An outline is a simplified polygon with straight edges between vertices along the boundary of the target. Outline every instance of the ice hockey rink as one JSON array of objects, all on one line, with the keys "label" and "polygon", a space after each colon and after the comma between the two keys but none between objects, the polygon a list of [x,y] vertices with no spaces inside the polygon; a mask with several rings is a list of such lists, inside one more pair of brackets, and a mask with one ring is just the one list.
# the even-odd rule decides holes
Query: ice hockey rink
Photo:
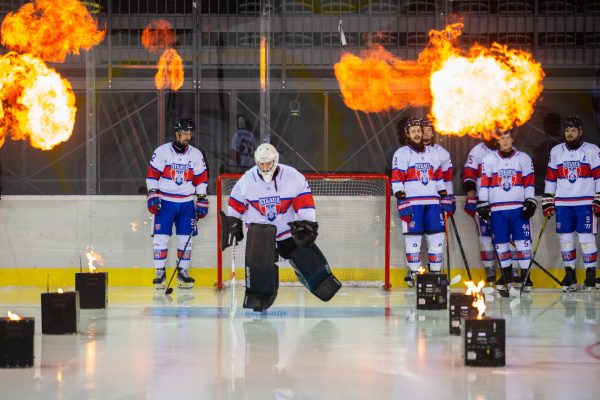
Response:
[{"label": "ice hockey rink", "polygon": [[[7,309],[36,319],[34,368],[0,370],[1,399],[154,399],[170,397],[180,399],[397,399],[403,398],[508,399],[596,399],[595,389],[600,370],[599,290],[564,295],[558,290],[536,290],[519,300],[496,297],[488,306],[487,315],[506,319],[506,366],[495,368],[464,367],[464,337],[448,335],[448,311],[416,310],[414,289],[395,289],[389,292],[371,288],[344,288],[330,303],[322,303],[301,287],[283,287],[273,307],[261,315],[238,307],[234,318],[230,318],[229,291],[218,292],[208,288],[177,290],[170,296],[155,293],[151,288],[109,287],[109,308],[102,310],[80,310],[80,333],[71,335],[42,335],[40,329],[39,288],[8,288],[0,290],[0,312],[6,314]],[[243,301],[243,291],[238,289],[237,304]]]}]

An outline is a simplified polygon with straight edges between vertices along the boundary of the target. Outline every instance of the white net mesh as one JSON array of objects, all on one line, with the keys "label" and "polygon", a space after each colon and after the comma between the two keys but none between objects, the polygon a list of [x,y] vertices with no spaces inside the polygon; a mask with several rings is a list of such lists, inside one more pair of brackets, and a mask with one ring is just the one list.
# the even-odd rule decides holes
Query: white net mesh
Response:
[{"label": "white net mesh", "polygon": [[[347,286],[383,286],[385,278],[386,262],[386,211],[389,201],[386,195],[387,178],[383,175],[352,177],[342,175],[338,176],[327,176],[307,175],[315,201],[319,232],[317,244],[327,259],[334,274]],[[236,266],[237,284],[243,284],[245,240],[237,245],[235,258]],[[280,281],[283,286],[288,282],[298,282],[290,264],[281,258],[278,263],[280,270]],[[228,198],[238,178],[221,178],[222,195],[220,207],[226,212]],[[225,287],[229,284],[228,280],[231,269],[232,248],[228,248],[223,253],[221,269]]]}]

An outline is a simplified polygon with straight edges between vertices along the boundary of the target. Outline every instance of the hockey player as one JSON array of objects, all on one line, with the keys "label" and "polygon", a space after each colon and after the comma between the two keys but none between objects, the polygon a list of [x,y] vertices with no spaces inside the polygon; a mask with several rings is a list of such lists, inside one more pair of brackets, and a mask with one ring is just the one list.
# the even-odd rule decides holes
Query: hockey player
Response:
[{"label": "hockey player", "polygon": [[532,160],[528,155],[513,148],[513,142],[512,131],[508,130],[500,134],[498,138],[498,149],[484,157],[481,164],[481,176],[477,213],[480,219],[488,221],[491,228],[493,242],[501,264],[501,277],[496,283],[496,288],[506,295],[513,278],[512,273],[512,255],[508,242],[513,241],[516,248],[517,261],[521,269],[520,282],[523,286],[523,290],[529,292],[533,284],[529,276],[524,282],[531,258],[531,245],[529,220],[534,214],[537,207],[537,203],[534,197],[534,174]]},{"label": "hockey player", "polygon": [[486,221],[480,219],[476,212],[476,207],[478,200],[478,194],[480,187],[480,165],[484,157],[496,150],[498,144],[494,136],[488,140],[484,140],[473,147],[469,153],[463,169],[463,188],[466,195],[466,200],[464,210],[468,215],[475,218],[479,242],[480,258],[486,274],[486,279],[488,283],[494,283],[495,279],[495,271],[494,267],[495,261],[495,257],[490,228]]},{"label": "hockey player", "polygon": [[397,207],[402,224],[405,243],[407,264],[409,268],[405,280],[410,287],[414,286],[414,276],[421,265],[420,256],[422,235],[426,234],[428,245],[428,254],[430,270],[435,273],[441,271],[443,249],[444,223],[440,199],[447,196],[442,176],[441,166],[436,153],[432,148],[424,145],[421,124],[421,120],[415,117],[411,117],[406,121],[405,132],[409,144],[398,149],[394,155],[392,175],[392,190],[397,200]]},{"label": "hockey player", "polygon": [[577,284],[575,272],[576,257],[575,232],[577,232],[583,255],[583,263],[586,270],[585,286],[588,290],[595,286],[596,274],[597,247],[595,242],[596,228],[596,217],[600,212],[600,149],[595,145],[582,141],[583,127],[581,119],[575,116],[570,116],[564,119],[564,134],[565,142],[552,148],[549,160],[545,182],[545,192],[542,201],[542,209],[545,216],[549,217],[556,214],[556,230],[558,234],[565,271],[565,276],[561,283],[564,292],[577,290]]},{"label": "hockey player", "polygon": [[290,261],[300,281],[314,294],[323,301],[329,301],[342,286],[330,270],[326,260],[315,242],[318,232],[318,225],[316,218],[315,205],[311,190],[304,176],[294,168],[279,163],[279,155],[274,146],[263,142],[256,150],[254,154],[256,165],[250,169],[236,182],[228,202],[228,216],[221,216],[223,234],[221,247],[226,248],[230,243],[227,237],[235,237],[238,241],[243,240],[242,217],[249,228],[246,241],[246,289],[244,307],[259,311],[265,310],[272,305],[276,297],[279,284],[276,249],[280,256]]},{"label": "hockey player", "polygon": [[169,238],[172,234],[173,223],[175,225],[178,242],[178,288],[192,288],[195,281],[189,274],[192,240],[187,241],[190,235],[197,235],[196,220],[207,216],[209,204],[206,197],[207,189],[208,173],[205,156],[202,151],[190,145],[195,126],[193,121],[189,119],[181,119],[174,127],[175,141],[160,146],[154,151],[148,167],[146,183],[148,191],[147,199],[148,211],[154,215],[153,232],[154,264],[156,271],[156,276],[153,282],[156,289],[164,289],[166,280],[165,267],[168,251]]},{"label": "hockey player", "polygon": [[436,153],[441,166],[442,175],[447,194],[448,195],[440,200],[443,210],[448,216],[452,216],[456,210],[456,206],[453,188],[453,167],[450,154],[446,149],[435,142],[435,133],[432,122],[428,119],[421,119],[421,126],[423,133],[423,141],[424,145],[433,149]]}]

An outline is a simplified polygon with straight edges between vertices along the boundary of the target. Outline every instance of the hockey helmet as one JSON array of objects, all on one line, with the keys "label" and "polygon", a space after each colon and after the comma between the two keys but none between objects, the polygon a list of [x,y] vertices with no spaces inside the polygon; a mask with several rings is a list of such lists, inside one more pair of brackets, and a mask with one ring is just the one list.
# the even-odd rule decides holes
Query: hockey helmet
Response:
[{"label": "hockey helmet", "polygon": [[[279,159],[279,155],[275,147],[268,143],[263,143],[257,147],[254,153],[255,162],[256,162],[259,173],[262,175],[265,182],[269,183],[272,179],[278,164]],[[263,170],[260,164],[272,162],[271,167],[267,170]]]},{"label": "hockey helmet", "polygon": [[421,119],[415,116],[410,116],[406,121],[404,125],[404,130],[405,134],[408,134],[410,126],[411,127],[417,126],[421,127]]},{"label": "hockey helmet", "polygon": [[431,120],[426,118],[422,118],[424,119],[421,119],[421,127],[429,127],[433,129],[434,128]]},{"label": "hockey helmet", "polygon": [[569,128],[576,128],[582,130],[583,130],[583,124],[581,118],[578,116],[567,116],[564,121],[563,126],[563,130]]},{"label": "hockey helmet", "polygon": [[195,123],[190,119],[182,119],[174,125],[173,133],[177,133],[183,131],[191,131],[193,134],[195,127]]}]

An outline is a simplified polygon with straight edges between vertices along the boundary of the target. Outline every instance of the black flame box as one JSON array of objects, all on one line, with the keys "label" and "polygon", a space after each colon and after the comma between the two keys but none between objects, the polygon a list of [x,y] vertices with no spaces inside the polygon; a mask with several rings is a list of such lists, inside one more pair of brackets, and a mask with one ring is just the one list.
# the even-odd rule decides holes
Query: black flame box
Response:
[{"label": "black flame box", "polygon": [[463,327],[465,343],[464,349],[465,365],[470,366],[494,367],[505,366],[505,320],[501,318],[485,318],[479,319],[475,317],[464,318],[464,323]]},{"label": "black flame box", "polygon": [[447,295],[449,282],[445,273],[423,273],[416,275],[416,287],[417,309],[422,310],[438,310],[447,308]]},{"label": "black flame box", "polygon": [[34,341],[35,323],[34,318],[28,318],[26,317],[19,320],[11,320],[8,318],[0,318],[0,367],[4,368],[23,367],[32,367],[34,358]]},{"label": "black flame box", "polygon": [[76,273],[75,282],[75,290],[79,292],[80,302],[80,309],[103,309],[107,307],[108,297],[107,299],[108,277],[108,272],[97,272],[93,273],[85,272]]},{"label": "black flame box", "polygon": [[53,292],[41,293],[42,334],[70,334],[77,333],[79,324],[79,310],[80,306],[79,293],[75,291],[61,293]]},{"label": "black flame box", "polygon": [[461,335],[461,319],[468,317],[475,317],[479,314],[477,308],[473,306],[474,298],[472,295],[467,295],[463,293],[450,293],[449,310],[449,333],[452,335]]}]

